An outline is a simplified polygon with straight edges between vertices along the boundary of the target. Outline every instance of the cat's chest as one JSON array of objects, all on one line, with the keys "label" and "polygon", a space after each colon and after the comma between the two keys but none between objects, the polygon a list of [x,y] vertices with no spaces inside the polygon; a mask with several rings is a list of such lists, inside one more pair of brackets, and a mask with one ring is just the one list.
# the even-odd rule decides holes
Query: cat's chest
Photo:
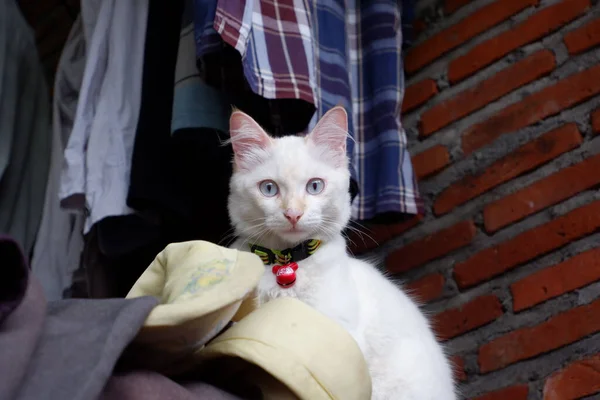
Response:
[{"label": "cat's chest", "polygon": [[295,272],[296,279],[293,285],[285,287],[277,283],[277,277],[272,265],[267,266],[259,284],[259,297],[262,303],[266,302],[275,298],[284,297],[294,297],[307,303],[312,304],[317,300],[322,285],[321,284],[322,279],[319,273],[315,270],[315,266],[308,262],[298,262],[298,268]]},{"label": "cat's chest", "polygon": [[360,345],[363,343],[362,336],[358,331],[360,307],[356,293],[356,289],[351,280],[349,274],[334,265],[312,265],[306,266],[299,263],[296,280],[292,287],[282,287],[278,284],[270,266],[267,267],[259,285],[258,295],[259,305],[280,297],[293,297],[313,307],[330,318],[336,321],[350,332]]},{"label": "cat's chest", "polygon": [[307,262],[299,262],[295,284],[290,287],[283,287],[278,284],[271,266],[266,267],[258,289],[259,300],[261,304],[280,297],[294,297],[315,308],[330,317],[336,320],[349,329],[356,326],[359,310],[358,298],[356,294],[356,288],[347,270],[334,263],[323,264]]}]

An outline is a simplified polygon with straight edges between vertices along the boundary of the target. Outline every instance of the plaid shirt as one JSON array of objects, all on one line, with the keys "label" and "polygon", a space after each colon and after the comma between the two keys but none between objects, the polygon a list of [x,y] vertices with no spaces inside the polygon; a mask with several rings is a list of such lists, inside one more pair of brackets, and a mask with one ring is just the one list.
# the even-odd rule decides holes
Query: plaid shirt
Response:
[{"label": "plaid shirt", "polygon": [[[315,85],[314,75],[315,71],[312,38],[308,16],[302,0],[253,1],[231,0],[219,0],[214,11],[214,20],[211,20],[211,7],[215,8],[215,1],[196,0],[197,7],[207,7],[202,24],[204,33],[200,35],[199,55],[211,50],[216,42],[214,34],[215,30],[225,42],[233,47],[244,56],[243,66],[246,79],[254,92],[268,99],[281,99],[286,98],[301,99],[314,104],[315,96],[313,89]],[[208,40],[204,41],[201,36],[208,36]],[[212,3],[208,8],[206,3]],[[210,29],[210,22],[214,30]]]},{"label": "plaid shirt", "polygon": [[348,153],[351,159],[352,175],[358,184],[359,194],[353,204],[353,219],[367,220],[388,212],[414,214],[423,211],[399,114],[404,91],[404,79],[401,48],[402,44],[401,11],[397,1],[391,0],[362,1],[358,0],[217,0],[196,0],[196,9],[203,8],[203,17],[195,16],[197,51],[199,56],[211,51],[218,40],[216,34],[242,54],[244,73],[253,91],[267,98],[299,98],[313,103],[317,110],[310,126],[335,105],[343,105],[351,116],[350,131],[355,141],[348,141]]}]

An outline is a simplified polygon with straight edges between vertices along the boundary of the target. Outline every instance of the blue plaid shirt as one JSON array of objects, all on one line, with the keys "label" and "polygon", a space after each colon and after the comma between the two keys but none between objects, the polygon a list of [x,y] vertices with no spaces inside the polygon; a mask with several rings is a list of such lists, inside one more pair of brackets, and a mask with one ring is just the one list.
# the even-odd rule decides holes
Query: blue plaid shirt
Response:
[{"label": "blue plaid shirt", "polygon": [[[308,0],[307,2],[293,1],[298,23],[310,24],[310,30],[290,28],[290,20],[286,20],[287,31],[264,30],[265,21],[273,21],[274,15],[263,16],[262,21],[256,18],[249,23],[237,23],[246,32],[256,30],[261,34],[256,36],[272,35],[279,37],[278,44],[285,43],[288,47],[285,54],[306,54],[306,62],[285,64],[285,77],[299,77],[301,82],[314,83],[313,102],[317,110],[311,124],[311,128],[323,114],[336,105],[343,105],[350,116],[350,132],[353,139],[348,141],[348,154],[351,160],[352,175],[358,186],[359,194],[353,203],[353,219],[368,220],[386,213],[416,214],[423,210],[407,146],[406,136],[400,121],[400,112],[404,91],[404,76],[402,58],[402,26],[407,23],[402,18],[401,6],[397,0]],[[230,31],[224,38],[237,48],[264,48],[266,52],[255,52],[249,56],[242,54],[246,76],[254,91],[268,98],[295,97],[310,101],[310,93],[290,95],[289,89],[280,97],[274,90],[266,91],[255,85],[257,71],[270,81],[276,74],[266,69],[272,62],[260,62],[260,58],[269,59],[270,48],[252,42],[256,35],[245,33],[246,41],[232,40]],[[262,0],[218,0],[216,7],[217,21],[214,26],[222,33],[223,15],[231,16],[231,10],[243,10],[251,3],[262,4]],[[202,20],[195,19],[196,26],[206,28],[196,30],[197,49],[200,54],[214,42],[214,37],[202,37],[202,31],[209,32],[211,16]],[[295,32],[302,32],[303,48],[294,48],[289,36]],[[312,34],[312,49],[306,48],[307,34]],[[211,3],[211,0],[196,0],[197,3]],[[246,20],[239,11],[239,22]],[[303,4],[308,4],[308,10],[304,9]]]}]

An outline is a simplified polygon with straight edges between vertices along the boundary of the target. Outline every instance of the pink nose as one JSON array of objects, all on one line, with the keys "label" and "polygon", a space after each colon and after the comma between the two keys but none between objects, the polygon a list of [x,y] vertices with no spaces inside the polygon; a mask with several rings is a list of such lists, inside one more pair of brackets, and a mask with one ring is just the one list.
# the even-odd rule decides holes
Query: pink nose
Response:
[{"label": "pink nose", "polygon": [[304,213],[298,210],[289,209],[284,212],[285,219],[286,218],[293,225],[295,225],[302,216],[303,214]]}]

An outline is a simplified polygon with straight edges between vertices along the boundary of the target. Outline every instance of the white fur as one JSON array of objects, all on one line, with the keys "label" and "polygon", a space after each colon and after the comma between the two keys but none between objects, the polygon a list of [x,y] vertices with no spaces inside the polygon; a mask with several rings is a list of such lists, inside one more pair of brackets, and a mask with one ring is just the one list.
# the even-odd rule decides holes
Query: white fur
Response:
[{"label": "white fur", "polygon": [[[230,183],[229,213],[239,239],[232,246],[248,252],[250,242],[270,248],[285,249],[308,239],[319,239],[324,242],[315,254],[300,262],[295,285],[290,288],[281,288],[277,284],[269,266],[265,268],[265,273],[259,285],[259,302],[263,303],[275,298],[285,296],[296,297],[338,322],[350,332],[361,348],[369,366],[373,385],[372,400],[456,400],[451,368],[426,319],[417,306],[401,289],[382,275],[375,267],[349,256],[341,232],[350,218],[349,174],[346,162],[339,165],[339,152],[345,152],[345,137],[334,132],[344,129],[345,112],[334,109],[327,114],[307,138],[287,136],[279,139],[253,140],[264,144],[258,152],[246,147],[233,149],[252,153],[252,168],[236,168]],[[277,196],[267,197],[261,194],[257,184],[266,179],[275,181],[281,190]],[[321,178],[326,182],[324,191],[318,195],[309,195],[305,189],[306,183],[312,178]],[[300,209],[304,214],[297,224],[298,231],[290,231],[291,224],[282,213],[289,208]],[[245,129],[242,136],[247,139],[252,130]],[[235,161],[244,160],[244,154],[236,154]],[[235,142],[237,132],[232,131],[232,142]],[[237,118],[251,118],[238,112]],[[329,140],[325,139],[328,131],[332,133]],[[259,162],[254,158],[260,153]],[[259,138],[264,132],[256,132]]]}]

